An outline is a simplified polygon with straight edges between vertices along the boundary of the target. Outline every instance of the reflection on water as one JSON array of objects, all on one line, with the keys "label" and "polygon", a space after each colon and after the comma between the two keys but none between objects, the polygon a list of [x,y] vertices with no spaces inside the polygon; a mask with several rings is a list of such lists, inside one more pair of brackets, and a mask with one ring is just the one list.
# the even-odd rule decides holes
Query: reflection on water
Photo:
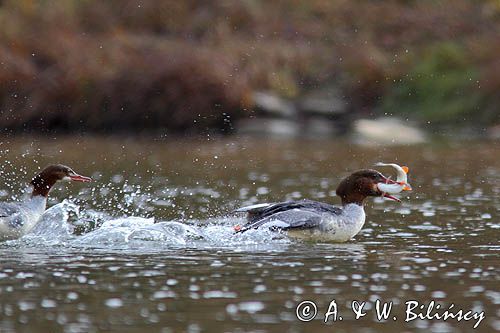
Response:
[{"label": "reflection on water", "polygon": [[[5,141],[0,145],[1,177],[0,199],[21,198],[21,191],[37,167],[53,162],[64,162],[83,174],[91,174],[97,182],[84,186],[59,186],[53,191],[50,202],[52,206],[36,230],[22,239],[0,243],[0,308],[2,332],[64,332],[135,331],[192,332],[215,331],[305,332],[324,329],[339,332],[416,331],[454,332],[471,331],[474,322],[416,320],[404,323],[404,302],[414,299],[426,304],[435,299],[447,308],[450,303],[465,310],[485,311],[486,318],[479,326],[479,331],[500,330],[498,215],[500,208],[500,151],[496,143],[437,144],[415,147],[368,148],[324,141],[295,142],[273,141],[164,142],[69,138],[52,142]],[[366,225],[354,241],[344,244],[302,243],[262,229],[233,236],[232,227],[243,219],[227,213],[238,206],[258,202],[305,198],[334,202],[335,187],[339,180],[353,170],[373,165],[376,161],[396,161],[410,166],[410,182],[415,190],[399,204],[377,198],[368,200]],[[315,300],[320,313],[316,320],[304,324],[296,319],[295,308],[303,300]],[[394,302],[394,315],[399,319],[378,323],[372,311],[376,299]],[[344,320],[326,325],[322,322],[323,315],[334,298]],[[368,315],[356,321],[350,308],[352,300],[367,301]]]}]

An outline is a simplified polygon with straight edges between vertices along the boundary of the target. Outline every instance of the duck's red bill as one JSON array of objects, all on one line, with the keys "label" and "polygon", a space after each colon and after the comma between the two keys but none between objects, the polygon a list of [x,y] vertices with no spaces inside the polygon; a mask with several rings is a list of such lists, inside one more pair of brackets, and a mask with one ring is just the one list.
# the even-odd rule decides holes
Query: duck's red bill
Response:
[{"label": "duck's red bill", "polygon": [[76,175],[70,175],[69,177],[72,181],[85,182],[91,182],[92,180],[92,178],[80,175],[74,174]]},{"label": "duck's red bill", "polygon": [[389,199],[392,200],[399,202],[401,202],[401,200],[387,193],[384,193],[383,196],[384,197]]}]

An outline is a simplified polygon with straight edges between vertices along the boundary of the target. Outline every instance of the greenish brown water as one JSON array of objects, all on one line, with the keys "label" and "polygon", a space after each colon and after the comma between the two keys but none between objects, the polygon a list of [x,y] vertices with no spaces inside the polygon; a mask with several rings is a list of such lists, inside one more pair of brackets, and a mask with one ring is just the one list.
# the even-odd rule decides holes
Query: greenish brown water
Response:
[{"label": "greenish brown water", "polygon": [[[298,141],[226,139],[173,142],[144,139],[66,137],[52,140],[27,137],[22,139],[3,139],[0,145],[1,170],[0,200],[21,199],[21,191],[39,167],[59,161],[96,180],[90,184],[60,184],[51,194],[51,213],[34,235],[0,244],[0,332],[97,332],[109,330],[124,332],[158,331],[163,332],[307,332],[311,331],[362,332],[400,331],[469,332],[476,321],[415,320],[405,324],[405,301],[414,300],[427,304],[434,299],[446,309],[453,302],[456,309],[486,311],[477,331],[490,332],[500,329],[499,229],[500,193],[500,146],[494,142],[438,143],[411,147],[357,146],[337,141]],[[264,231],[250,232],[237,237],[232,236],[232,226],[243,220],[228,213],[238,206],[259,202],[306,198],[335,203],[339,201],[332,196],[339,180],[354,170],[371,166],[378,161],[393,161],[410,166],[410,181],[414,190],[399,203],[370,198],[366,204],[367,220],[362,232],[347,244],[303,243]],[[300,323],[295,316],[296,307],[303,299],[317,302],[319,313],[314,321]],[[393,319],[379,323],[374,316],[373,304],[377,299],[394,302]],[[334,298],[343,321],[323,323],[323,315]],[[367,316],[355,321],[350,307],[353,300],[366,301]],[[81,229],[99,226],[96,230],[78,236],[67,234],[66,222]],[[378,168],[388,175],[392,171]]]}]

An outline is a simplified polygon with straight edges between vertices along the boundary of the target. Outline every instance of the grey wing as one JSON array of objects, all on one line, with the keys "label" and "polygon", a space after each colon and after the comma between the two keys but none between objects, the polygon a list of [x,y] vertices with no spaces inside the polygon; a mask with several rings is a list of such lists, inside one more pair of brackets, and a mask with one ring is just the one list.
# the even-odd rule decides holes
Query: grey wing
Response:
[{"label": "grey wing", "polygon": [[233,211],[234,212],[241,212],[254,213],[258,212],[275,204],[273,203],[262,203],[260,204],[256,204],[239,208]]},{"label": "grey wing", "polygon": [[236,232],[243,232],[252,229],[263,227],[275,230],[307,229],[317,227],[321,222],[321,215],[316,212],[306,210],[294,209],[280,212],[246,225]]},{"label": "grey wing", "polygon": [[280,212],[295,209],[305,210],[314,212],[318,213],[322,212],[337,215],[341,214],[341,209],[337,207],[332,206],[328,204],[310,200],[303,200],[299,201],[289,201],[270,204],[261,204],[245,207],[237,211],[244,211],[248,212],[248,219],[251,224],[265,218],[272,216]]},{"label": "grey wing", "polygon": [[252,221],[258,218],[262,211],[263,211],[275,205],[274,203],[262,203],[260,204],[256,204],[244,207],[242,207],[233,211],[234,212],[238,213],[242,212],[246,212],[247,214],[247,220]]}]

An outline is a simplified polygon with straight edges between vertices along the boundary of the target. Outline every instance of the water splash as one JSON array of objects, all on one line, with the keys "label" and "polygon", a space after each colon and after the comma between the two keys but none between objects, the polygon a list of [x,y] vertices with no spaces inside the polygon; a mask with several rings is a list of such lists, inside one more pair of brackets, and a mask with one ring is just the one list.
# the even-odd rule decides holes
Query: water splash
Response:
[{"label": "water splash", "polygon": [[[273,249],[274,245],[285,245],[291,242],[284,236],[268,230],[252,230],[243,234],[234,234],[233,225],[243,223],[242,219],[234,218],[221,218],[205,220],[189,220],[184,222],[174,221],[157,221],[153,218],[130,216],[111,218],[103,213],[92,211],[81,211],[76,204],[68,200],[64,201],[48,209],[32,232],[17,240],[9,241],[5,244],[12,246],[16,245],[43,246],[62,246],[92,248],[116,250],[159,250],[173,248],[230,248],[238,251],[247,247],[265,250]],[[74,232],[84,230],[83,234],[79,235]]]}]

